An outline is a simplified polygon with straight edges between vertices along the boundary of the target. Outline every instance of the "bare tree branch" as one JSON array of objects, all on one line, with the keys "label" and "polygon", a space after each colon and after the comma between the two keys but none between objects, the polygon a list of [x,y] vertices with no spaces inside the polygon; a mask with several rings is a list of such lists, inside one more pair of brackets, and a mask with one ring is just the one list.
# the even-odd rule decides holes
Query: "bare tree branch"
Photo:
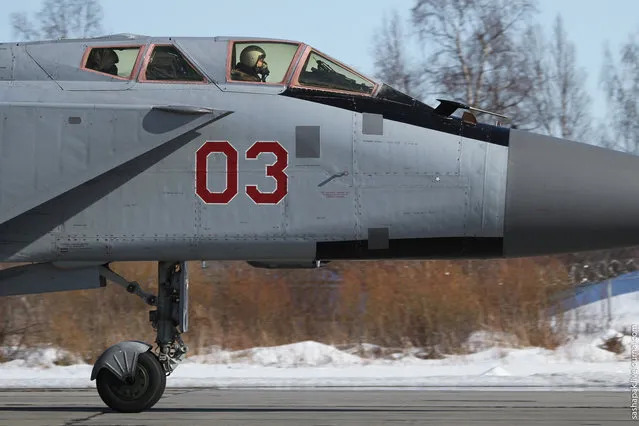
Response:
[{"label": "bare tree branch", "polygon": [[529,107],[538,125],[546,134],[559,137],[586,142],[595,143],[591,135],[592,128],[589,110],[590,104],[590,98],[585,89],[584,84],[586,77],[585,71],[578,69],[574,44],[568,40],[561,17],[557,16],[553,28],[552,35],[549,40],[544,37],[539,27],[532,28],[529,33],[528,41],[525,47],[532,61],[535,81],[535,91],[531,95],[525,105]]},{"label": "bare tree branch", "polygon": [[639,154],[639,107],[638,103],[639,95],[639,45],[633,34],[620,50],[620,63],[616,65],[612,54],[607,47],[604,52],[605,57],[601,80],[609,106],[608,111],[608,126],[610,130],[605,137],[603,144],[611,148],[629,152]]},{"label": "bare tree branch", "polygon": [[528,19],[532,17],[536,9],[535,0],[417,0],[412,10],[412,19],[421,41],[433,48],[424,62],[424,68],[429,69],[429,84],[443,96],[460,99],[469,104],[502,112],[511,116],[518,125],[528,124],[529,118],[520,103],[533,91],[533,79],[530,75],[530,62],[525,52],[520,48]]},{"label": "bare tree branch", "polygon": [[384,16],[382,25],[374,35],[373,39],[374,45],[373,52],[374,58],[375,76],[397,89],[411,96],[418,98],[420,94],[420,80],[419,75],[412,69],[407,56],[406,47],[409,38],[404,32],[402,27],[401,18],[395,9],[389,17]]},{"label": "bare tree branch", "polygon": [[15,34],[21,38],[26,41],[34,40],[39,38],[39,34],[37,30],[34,29],[34,25],[30,22],[26,14],[22,12],[20,13],[15,13],[11,14],[10,18],[12,27]]},{"label": "bare tree branch", "polygon": [[25,40],[50,39],[64,39],[72,37],[88,37],[100,34],[102,30],[101,25],[103,13],[99,0],[44,0],[40,9],[35,15],[35,22],[29,19],[25,13],[14,13],[10,17],[14,35]]}]

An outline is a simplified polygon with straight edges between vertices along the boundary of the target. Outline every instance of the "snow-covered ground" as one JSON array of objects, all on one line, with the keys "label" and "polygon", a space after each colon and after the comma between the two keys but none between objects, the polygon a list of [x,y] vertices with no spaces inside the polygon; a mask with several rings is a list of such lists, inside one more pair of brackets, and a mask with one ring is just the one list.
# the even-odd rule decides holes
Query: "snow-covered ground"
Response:
[{"label": "snow-covered ground", "polygon": [[[474,388],[491,389],[497,388],[576,389],[592,388],[616,390],[629,388],[631,336],[622,336],[619,332],[639,323],[639,293],[629,293],[613,297],[612,303],[614,315],[609,330],[581,332],[570,342],[553,351],[537,348],[516,348],[509,336],[480,332],[473,334],[467,343],[473,354],[448,356],[443,359],[425,359],[416,351],[386,351],[380,356],[381,349],[370,345],[356,345],[342,350],[315,342],[303,342],[277,347],[261,348],[232,352],[212,348],[207,355],[192,356],[185,361],[167,381],[169,387],[396,387]],[[46,348],[23,354],[20,359],[0,364],[0,387],[93,387],[94,383],[89,380],[92,366],[84,364],[59,366],[57,360],[64,358],[69,359],[69,355],[53,348]],[[601,306],[605,301],[579,307],[570,312],[570,317],[582,326],[590,321],[595,327],[608,326],[605,320],[607,313]],[[604,339],[617,335],[621,338],[623,352],[617,354],[601,348]],[[639,348],[639,338],[634,342]]]}]

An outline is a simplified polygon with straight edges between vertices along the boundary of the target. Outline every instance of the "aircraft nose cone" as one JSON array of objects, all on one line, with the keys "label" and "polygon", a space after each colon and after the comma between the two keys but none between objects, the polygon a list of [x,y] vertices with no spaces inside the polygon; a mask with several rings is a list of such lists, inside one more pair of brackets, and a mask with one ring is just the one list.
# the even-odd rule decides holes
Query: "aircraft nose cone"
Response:
[{"label": "aircraft nose cone", "polygon": [[596,250],[639,245],[639,156],[614,151],[585,144],[516,130],[512,130],[509,145],[504,232],[504,256],[527,256]]}]

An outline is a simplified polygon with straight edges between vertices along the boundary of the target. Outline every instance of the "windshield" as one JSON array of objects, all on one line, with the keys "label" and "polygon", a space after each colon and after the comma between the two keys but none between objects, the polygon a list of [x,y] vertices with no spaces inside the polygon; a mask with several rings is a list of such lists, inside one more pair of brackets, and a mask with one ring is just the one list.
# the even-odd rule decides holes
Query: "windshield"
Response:
[{"label": "windshield", "polygon": [[329,89],[372,94],[375,86],[373,82],[349,70],[324,56],[313,51],[310,54],[299,76],[298,82],[302,85]]},{"label": "windshield", "polygon": [[236,81],[247,81],[278,84],[283,82],[284,79],[299,46],[297,44],[277,42],[236,42],[233,46],[231,54],[230,67],[230,79]]}]

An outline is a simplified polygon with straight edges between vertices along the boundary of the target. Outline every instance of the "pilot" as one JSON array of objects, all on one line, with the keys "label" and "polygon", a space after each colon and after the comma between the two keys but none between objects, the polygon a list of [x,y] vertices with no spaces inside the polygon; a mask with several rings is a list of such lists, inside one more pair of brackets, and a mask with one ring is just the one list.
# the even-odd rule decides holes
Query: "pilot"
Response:
[{"label": "pilot", "polygon": [[269,74],[268,66],[265,61],[266,53],[261,47],[254,45],[250,45],[242,50],[239,61],[231,72],[231,76],[233,80],[264,82]]},{"label": "pilot", "polygon": [[104,53],[102,60],[102,67],[101,71],[107,73],[117,76],[118,74],[118,69],[116,64],[119,62],[119,58],[115,51],[111,49],[107,49]]},{"label": "pilot", "polygon": [[92,49],[87,65],[87,68],[117,76],[118,74],[118,69],[116,64],[119,62],[119,58],[114,50],[106,48]]}]

